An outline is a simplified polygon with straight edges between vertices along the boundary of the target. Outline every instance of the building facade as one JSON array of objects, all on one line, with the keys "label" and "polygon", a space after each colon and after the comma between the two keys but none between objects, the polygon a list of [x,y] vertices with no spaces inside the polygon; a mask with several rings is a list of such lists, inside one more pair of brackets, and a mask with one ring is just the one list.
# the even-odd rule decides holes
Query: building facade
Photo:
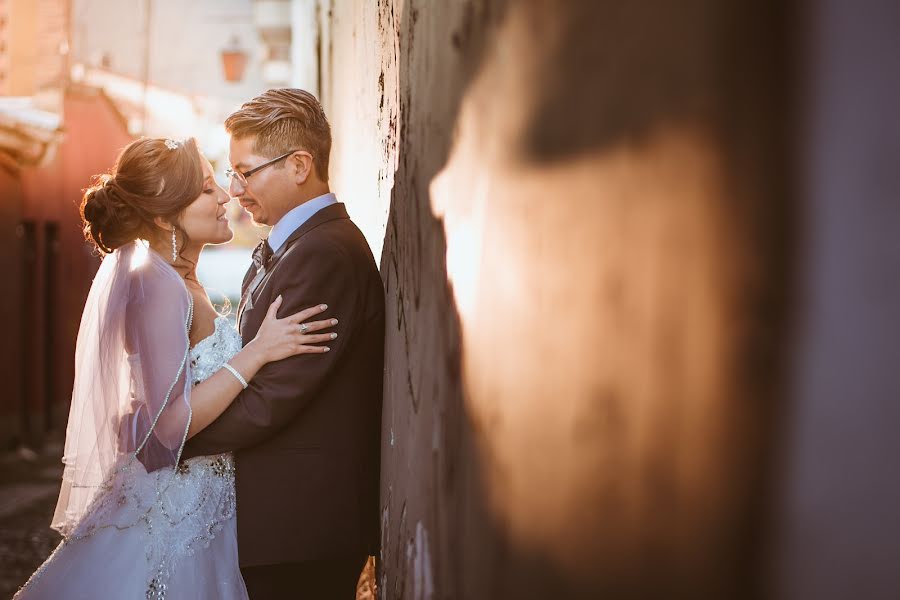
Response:
[{"label": "building facade", "polygon": [[3,312],[10,316],[3,342],[2,369],[11,391],[0,400],[0,446],[26,445],[40,448],[48,435],[59,435],[64,428],[73,378],[72,368],[76,336],[84,301],[99,260],[84,240],[77,211],[82,190],[90,184],[91,176],[109,169],[122,147],[132,140],[122,115],[101,89],[73,84],[68,78],[69,2],[58,0],[3,0],[0,10],[0,69],[5,68],[6,85],[0,98],[0,192],[3,198],[2,227],[7,233],[0,248],[11,291],[3,296]]}]

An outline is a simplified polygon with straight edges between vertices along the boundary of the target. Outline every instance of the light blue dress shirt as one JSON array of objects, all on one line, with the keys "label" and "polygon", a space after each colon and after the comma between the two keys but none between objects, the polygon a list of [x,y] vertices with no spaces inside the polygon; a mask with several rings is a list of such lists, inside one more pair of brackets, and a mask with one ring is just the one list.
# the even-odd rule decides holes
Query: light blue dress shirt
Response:
[{"label": "light blue dress shirt", "polygon": [[273,252],[277,252],[292,234],[317,212],[326,207],[338,203],[334,193],[328,193],[312,199],[296,207],[284,215],[273,227],[268,238],[268,242]]}]

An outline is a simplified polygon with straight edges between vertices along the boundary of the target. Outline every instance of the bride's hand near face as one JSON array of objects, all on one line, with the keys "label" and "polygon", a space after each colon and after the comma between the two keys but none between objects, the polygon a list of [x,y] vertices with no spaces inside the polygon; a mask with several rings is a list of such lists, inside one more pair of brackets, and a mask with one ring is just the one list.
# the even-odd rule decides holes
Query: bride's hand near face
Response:
[{"label": "bride's hand near face", "polygon": [[329,346],[317,345],[337,338],[337,333],[320,333],[338,324],[336,319],[308,321],[328,309],[326,304],[320,304],[281,319],[277,318],[277,312],[282,303],[280,295],[270,306],[257,335],[221,369],[192,389],[190,403],[192,412],[188,436],[192,436],[206,427],[222,413],[240,393],[245,386],[265,364],[301,354],[324,354],[330,350]]},{"label": "bride's hand near face", "polygon": [[328,329],[337,324],[337,319],[328,319],[313,321],[309,320],[327,310],[327,305],[321,304],[301,311],[279,320],[276,313],[284,300],[279,295],[271,304],[255,338],[247,344],[246,349],[257,352],[263,364],[277,361],[299,354],[320,354],[331,350],[328,346],[319,345],[337,338],[337,333],[312,333]]}]

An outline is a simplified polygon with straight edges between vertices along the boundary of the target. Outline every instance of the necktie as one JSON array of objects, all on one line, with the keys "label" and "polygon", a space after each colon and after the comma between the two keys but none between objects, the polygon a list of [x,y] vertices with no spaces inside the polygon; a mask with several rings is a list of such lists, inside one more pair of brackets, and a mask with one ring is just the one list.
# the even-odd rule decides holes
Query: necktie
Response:
[{"label": "necktie", "polygon": [[256,272],[249,284],[243,292],[239,305],[237,317],[238,324],[240,324],[240,319],[257,286],[265,274],[265,270],[272,258],[273,252],[266,239],[261,241],[252,253],[252,259]]},{"label": "necktie", "polygon": [[257,271],[258,271],[268,265],[273,253],[271,248],[268,243],[267,239],[263,239],[260,243],[254,250],[252,255],[253,261]]}]

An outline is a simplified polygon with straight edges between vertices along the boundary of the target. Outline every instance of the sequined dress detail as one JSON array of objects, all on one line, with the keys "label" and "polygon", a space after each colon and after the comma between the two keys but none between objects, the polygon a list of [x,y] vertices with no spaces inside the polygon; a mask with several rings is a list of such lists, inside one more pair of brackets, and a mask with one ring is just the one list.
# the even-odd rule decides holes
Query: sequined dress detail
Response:
[{"label": "sequined dress detail", "polygon": [[[176,468],[161,469],[148,473],[139,461],[126,458],[98,495],[88,514],[69,537],[64,540],[14,598],[18,599],[45,598],[145,598],[149,600],[199,599],[247,599],[247,593],[239,572],[236,536],[234,462],[230,454],[189,458]],[[242,348],[241,337],[225,317],[217,317],[213,334],[197,343],[189,352],[193,385],[199,384],[217,371]]]}]

